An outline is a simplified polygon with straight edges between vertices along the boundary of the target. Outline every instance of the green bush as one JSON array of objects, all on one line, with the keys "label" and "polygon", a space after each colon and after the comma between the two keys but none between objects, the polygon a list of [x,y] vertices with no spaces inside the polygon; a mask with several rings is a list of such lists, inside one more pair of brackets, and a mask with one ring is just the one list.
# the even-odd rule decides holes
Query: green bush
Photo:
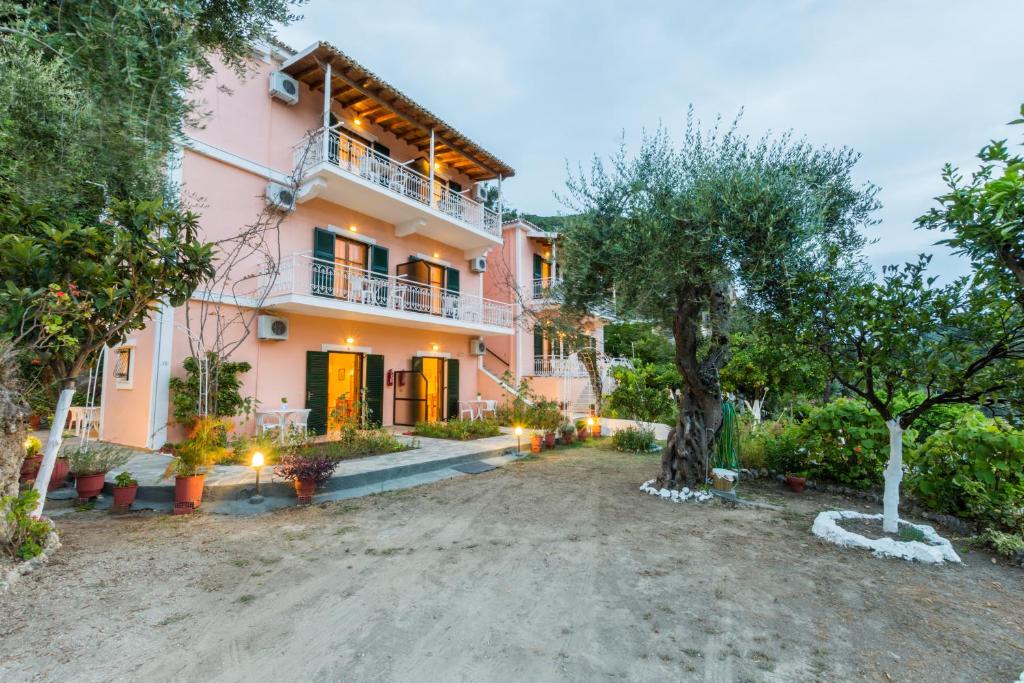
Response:
[{"label": "green bush", "polygon": [[616,382],[616,387],[608,396],[604,405],[604,411],[607,416],[650,422],[672,424],[676,419],[677,407],[671,393],[672,389],[677,387],[681,381],[678,371],[670,364],[641,364],[634,368],[619,366],[612,369],[612,374]]},{"label": "green bush", "polygon": [[497,436],[501,433],[499,423],[495,420],[456,420],[432,422],[419,422],[415,425],[413,433],[419,436],[434,438],[461,440],[477,439],[486,437]]},{"label": "green bush", "polygon": [[385,429],[380,428],[370,429],[358,429],[350,427],[342,430],[338,439],[302,445],[294,449],[296,453],[312,457],[331,457],[339,460],[398,452],[418,447],[416,443],[408,444],[401,441]]},{"label": "green bush", "polygon": [[18,495],[0,498],[0,511],[3,527],[0,531],[0,549],[12,559],[29,560],[41,554],[51,529],[50,524],[44,520],[34,518],[32,514],[39,499],[39,492],[33,489],[28,489]]},{"label": "green bush", "polygon": [[60,454],[68,459],[70,473],[74,475],[87,475],[105,473],[123,465],[131,458],[132,452],[126,449],[116,446],[94,442],[88,445],[75,446],[64,451]]},{"label": "green bush", "polygon": [[618,431],[612,436],[612,443],[615,448],[620,451],[641,453],[650,451],[655,442],[654,429],[638,427],[628,427]]},{"label": "green bush", "polygon": [[[217,354],[208,353],[208,366],[214,369],[209,379],[212,390],[209,400],[210,415],[214,417],[229,418],[244,414],[248,415],[252,407],[252,399],[248,397],[243,398],[240,393],[242,385],[241,374],[249,371],[252,367],[248,362],[219,361]],[[191,426],[195,421],[198,410],[200,382],[199,363],[195,357],[187,357],[183,363],[185,377],[171,377],[169,383],[174,419],[184,426]]]},{"label": "green bush", "polygon": [[906,478],[907,487],[923,505],[932,509],[978,521],[984,528],[1018,534],[1024,533],[1024,430],[1013,429],[1001,421],[987,418],[979,413],[967,413],[950,429],[933,433],[909,458],[910,469]]}]

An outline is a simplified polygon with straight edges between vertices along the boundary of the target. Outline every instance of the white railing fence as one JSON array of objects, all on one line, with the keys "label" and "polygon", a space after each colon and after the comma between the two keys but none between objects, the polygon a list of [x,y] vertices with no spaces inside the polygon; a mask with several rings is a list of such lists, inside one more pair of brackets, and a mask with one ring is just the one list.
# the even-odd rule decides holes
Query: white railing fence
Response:
[{"label": "white railing fence", "polygon": [[309,169],[322,162],[326,161],[349,173],[375,183],[385,190],[423,204],[484,231],[500,236],[501,230],[497,213],[481,204],[447,188],[442,182],[435,179],[432,190],[430,179],[405,165],[395,161],[357,140],[335,130],[328,131],[325,138],[325,129],[319,129],[293,148],[293,161],[300,178]]},{"label": "white railing fence", "polygon": [[458,292],[413,282],[405,278],[371,271],[314,258],[308,254],[293,254],[282,259],[278,276],[270,290],[269,296],[288,293],[316,295],[372,308],[394,310],[441,317],[462,322],[511,327],[513,323],[513,308],[510,304],[493,301],[476,295]]},{"label": "white railing fence", "polygon": [[531,298],[534,300],[544,300],[552,298],[555,293],[555,289],[561,284],[561,280],[554,278],[549,277],[545,278],[537,278],[532,281]]}]

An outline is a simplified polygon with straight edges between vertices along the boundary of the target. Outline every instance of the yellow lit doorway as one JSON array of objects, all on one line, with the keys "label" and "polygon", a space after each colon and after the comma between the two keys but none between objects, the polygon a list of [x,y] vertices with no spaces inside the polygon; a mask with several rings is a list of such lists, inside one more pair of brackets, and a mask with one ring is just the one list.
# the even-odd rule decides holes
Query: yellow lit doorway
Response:
[{"label": "yellow lit doorway", "polygon": [[345,424],[359,423],[359,404],[362,379],[362,355],[348,352],[330,352],[328,362],[328,426],[330,430],[337,431]]},{"label": "yellow lit doorway", "polygon": [[444,359],[437,357],[422,357],[422,373],[426,381],[426,401],[425,408],[427,421],[439,421],[445,418],[444,404],[445,400],[444,369]]}]

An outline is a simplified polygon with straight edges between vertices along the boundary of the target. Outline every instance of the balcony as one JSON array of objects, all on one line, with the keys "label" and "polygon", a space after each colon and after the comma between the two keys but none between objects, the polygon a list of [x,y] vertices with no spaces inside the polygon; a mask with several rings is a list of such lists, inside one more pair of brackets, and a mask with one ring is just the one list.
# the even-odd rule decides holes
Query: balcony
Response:
[{"label": "balcony", "polygon": [[497,302],[475,295],[450,291],[413,282],[403,277],[375,273],[314,258],[307,252],[284,257],[274,282],[262,282],[262,288],[269,288],[264,308],[322,317],[330,317],[447,332],[461,332],[477,334],[513,334],[513,312],[511,304]]},{"label": "balcony", "polygon": [[546,355],[534,357],[534,362],[532,376],[539,377],[587,377],[586,368],[577,356],[575,354],[568,356],[556,356]]},{"label": "balcony", "polygon": [[421,174],[342,133],[321,129],[295,146],[293,153],[300,189],[297,199],[301,202],[319,197],[393,224],[397,236],[417,233],[464,250],[467,258],[482,255],[486,249],[501,244],[501,227],[498,214],[483,205],[449,189]]}]

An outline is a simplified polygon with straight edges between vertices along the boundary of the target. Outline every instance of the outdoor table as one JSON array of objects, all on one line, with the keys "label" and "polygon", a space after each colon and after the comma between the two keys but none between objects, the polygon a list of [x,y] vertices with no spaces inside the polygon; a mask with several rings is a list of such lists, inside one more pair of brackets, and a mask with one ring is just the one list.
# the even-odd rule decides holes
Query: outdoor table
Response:
[{"label": "outdoor table", "polygon": [[287,423],[289,415],[304,412],[304,409],[296,408],[288,408],[282,409],[265,409],[257,411],[258,414],[271,415],[278,416],[278,421],[279,441],[284,444]]}]

